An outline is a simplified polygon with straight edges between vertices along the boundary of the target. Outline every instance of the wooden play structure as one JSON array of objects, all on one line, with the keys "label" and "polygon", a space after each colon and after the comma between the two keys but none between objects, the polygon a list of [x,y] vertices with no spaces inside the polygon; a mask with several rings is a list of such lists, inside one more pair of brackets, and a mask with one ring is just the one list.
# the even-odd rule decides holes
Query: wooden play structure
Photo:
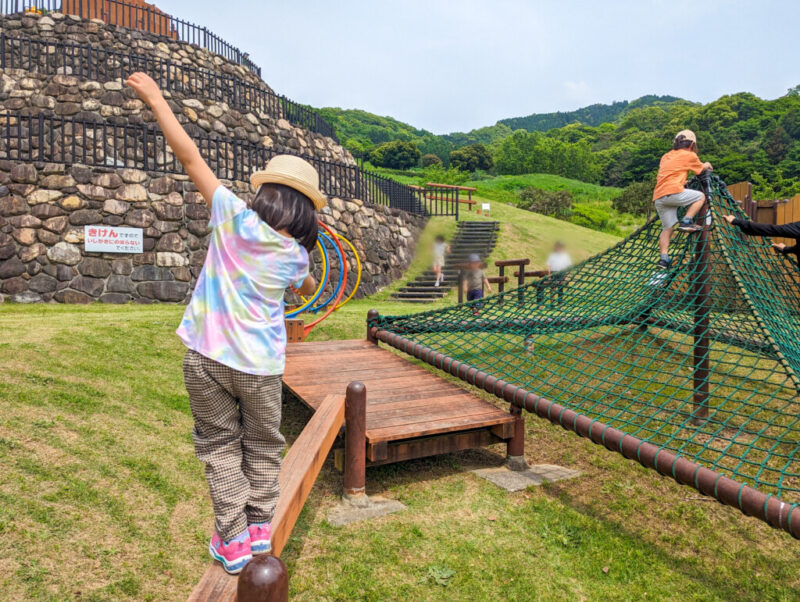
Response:
[{"label": "wooden play structure", "polygon": [[[336,464],[343,472],[343,494],[351,498],[366,495],[366,467],[480,447],[505,441],[509,458],[519,460],[524,454],[524,421],[517,408],[505,411],[395,354],[379,346],[376,338],[368,332],[367,339],[320,342],[295,342],[288,345],[284,386],[315,413],[284,458],[279,477],[281,495],[273,521],[272,554],[254,557],[238,577],[228,575],[216,561],[210,565],[189,597],[190,602],[228,602],[283,601],[288,599],[288,575],[280,556],[317,476],[344,425],[344,447],[335,451]],[[298,337],[302,331],[302,323],[290,325]],[[377,312],[370,311],[368,320],[377,319]]]}]

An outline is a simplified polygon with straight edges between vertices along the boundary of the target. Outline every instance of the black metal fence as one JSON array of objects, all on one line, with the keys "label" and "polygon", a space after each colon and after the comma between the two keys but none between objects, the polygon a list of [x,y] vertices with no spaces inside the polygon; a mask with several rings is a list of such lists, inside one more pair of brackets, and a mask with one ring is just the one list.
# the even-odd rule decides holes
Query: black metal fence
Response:
[{"label": "black metal fence", "polygon": [[163,89],[173,92],[189,93],[204,99],[227,103],[234,108],[246,111],[260,111],[276,118],[284,118],[296,126],[336,139],[334,129],[315,112],[267,89],[236,77],[150,55],[99,48],[91,45],[12,35],[0,31],[0,68],[22,69],[29,72],[46,74],[69,73],[82,78],[103,81],[125,78],[135,71],[143,71],[152,76]]},{"label": "black metal fence", "polygon": [[261,69],[249,60],[249,55],[216,35],[206,28],[170,15],[151,5],[143,4],[134,4],[125,0],[0,0],[0,13],[5,15],[29,12],[55,12],[80,16],[87,19],[96,18],[110,24],[145,31],[202,47],[231,61],[244,66],[261,77]]},{"label": "black metal fence", "polygon": [[[77,164],[113,168],[134,168],[154,172],[182,174],[184,169],[171,151],[159,129],[146,124],[117,124],[104,121],[99,116],[95,121],[39,114],[7,113],[0,115],[0,159],[29,162]],[[430,215],[417,192],[405,185],[355,166],[305,156],[319,173],[321,190],[329,197],[356,198],[418,214]],[[222,179],[246,181],[254,170],[263,167],[277,152],[264,146],[240,140],[199,135],[192,137],[213,171]]]}]

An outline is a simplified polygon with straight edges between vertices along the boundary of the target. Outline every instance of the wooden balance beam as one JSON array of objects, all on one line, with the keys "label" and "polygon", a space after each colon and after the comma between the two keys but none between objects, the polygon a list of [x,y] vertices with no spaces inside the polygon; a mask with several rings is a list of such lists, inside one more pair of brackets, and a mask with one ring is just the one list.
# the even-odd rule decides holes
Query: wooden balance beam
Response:
[{"label": "wooden balance beam", "polygon": [[346,395],[331,394],[326,397],[283,459],[278,479],[281,493],[272,522],[271,551],[270,555],[256,556],[238,576],[227,574],[219,563],[212,562],[188,598],[188,602],[245,602],[268,601],[282,602],[288,600],[288,574],[280,556],[318,475],[347,415],[353,426],[348,434],[346,445],[349,452],[345,469],[345,491],[358,492],[359,481],[363,481],[365,445],[363,424],[366,413],[366,392],[363,384],[354,381],[347,388]]}]

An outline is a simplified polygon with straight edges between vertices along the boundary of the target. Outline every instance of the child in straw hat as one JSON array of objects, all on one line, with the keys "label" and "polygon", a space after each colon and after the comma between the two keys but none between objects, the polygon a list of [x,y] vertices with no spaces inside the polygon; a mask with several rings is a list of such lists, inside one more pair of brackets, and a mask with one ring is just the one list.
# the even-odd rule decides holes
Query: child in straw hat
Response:
[{"label": "child in straw hat", "polygon": [[314,167],[298,157],[284,155],[273,158],[263,171],[252,174],[251,183],[257,192],[250,207],[220,183],[174,115],[155,82],[143,73],[134,73],[127,81],[153,112],[171,148],[210,207],[210,237],[206,259],[177,334],[188,348],[183,363],[184,376],[195,424],[193,434],[196,455],[204,464],[215,516],[215,530],[209,546],[210,553],[230,573],[239,573],[254,554],[270,551],[270,524],[279,495],[278,475],[285,442],[280,432],[282,382],[286,341],[283,297],[287,287],[298,287],[301,294],[311,294],[317,285],[309,274],[309,255],[317,240],[317,220],[315,211],[325,206]]}]

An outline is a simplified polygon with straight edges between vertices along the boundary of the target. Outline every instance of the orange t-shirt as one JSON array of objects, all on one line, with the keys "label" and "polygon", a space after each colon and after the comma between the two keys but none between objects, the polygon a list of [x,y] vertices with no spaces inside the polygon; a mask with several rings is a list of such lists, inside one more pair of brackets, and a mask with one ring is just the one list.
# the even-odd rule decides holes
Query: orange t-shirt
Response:
[{"label": "orange t-shirt", "polygon": [[689,171],[699,174],[704,170],[704,164],[700,160],[695,152],[685,149],[670,151],[663,155],[660,161],[656,184],[653,195],[653,200],[669,195],[683,192]]}]

